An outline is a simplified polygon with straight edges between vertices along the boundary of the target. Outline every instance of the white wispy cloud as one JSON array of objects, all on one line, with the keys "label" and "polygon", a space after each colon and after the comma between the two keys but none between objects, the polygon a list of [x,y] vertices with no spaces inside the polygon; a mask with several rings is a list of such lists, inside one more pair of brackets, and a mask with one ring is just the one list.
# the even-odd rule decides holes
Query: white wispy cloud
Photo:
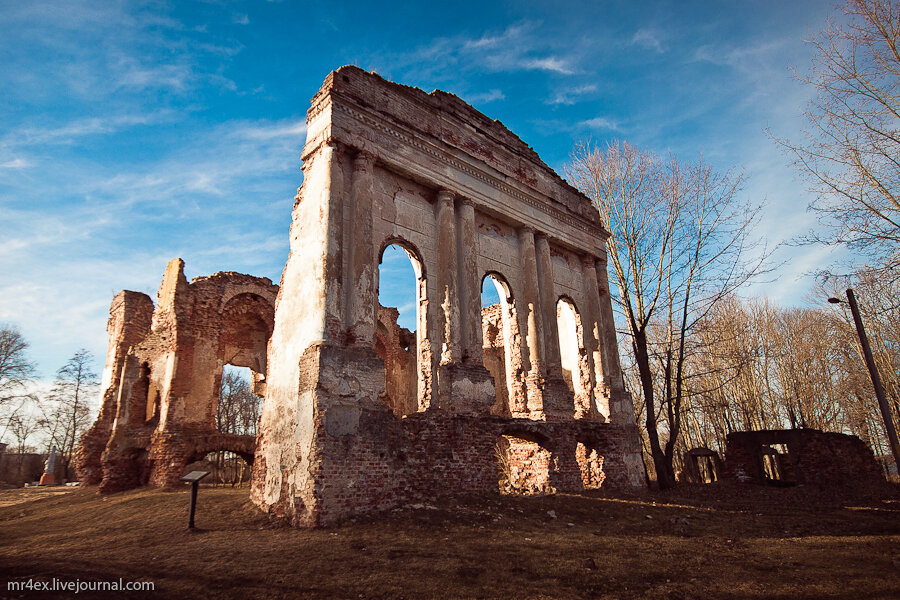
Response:
[{"label": "white wispy cloud", "polygon": [[571,75],[577,72],[574,58],[568,54],[570,49],[549,43],[547,37],[541,35],[539,22],[526,21],[511,25],[498,32],[487,32],[477,37],[459,36],[436,38],[426,45],[407,53],[390,55],[385,58],[388,63],[422,78],[434,78],[438,72],[446,73],[449,68],[458,73],[465,72],[482,73],[538,71],[560,75]]},{"label": "white wispy cloud", "polygon": [[27,168],[32,166],[32,163],[26,159],[21,158],[17,157],[17,158],[1,163],[0,164],[0,168],[11,169],[22,169]]},{"label": "white wispy cloud", "polygon": [[604,117],[596,117],[591,119],[581,121],[577,124],[581,127],[598,130],[609,130],[618,131],[620,126],[616,122]]},{"label": "white wispy cloud", "polygon": [[476,94],[471,94],[467,95],[466,99],[469,103],[476,104],[483,104],[506,99],[504,93],[498,89],[492,89],[487,92]]},{"label": "white wispy cloud", "polygon": [[7,146],[32,146],[46,144],[68,144],[73,142],[78,138],[86,136],[111,134],[131,127],[161,122],[171,115],[171,111],[159,111],[154,113],[111,115],[96,117],[79,118],[54,127],[23,127],[11,131],[2,137],[2,143]]},{"label": "white wispy cloud", "polygon": [[645,27],[637,30],[631,38],[630,44],[653,50],[658,53],[664,53],[666,50],[663,44],[664,34],[659,30],[655,28],[649,28]]},{"label": "white wispy cloud", "polygon": [[597,84],[586,84],[581,86],[571,87],[565,87],[557,90],[551,99],[546,102],[552,105],[573,105],[584,97],[595,93],[598,89]]},{"label": "white wispy cloud", "polygon": [[524,69],[533,70],[537,70],[553,72],[561,74],[570,75],[575,72],[567,60],[553,56],[548,57],[523,59],[521,64]]}]

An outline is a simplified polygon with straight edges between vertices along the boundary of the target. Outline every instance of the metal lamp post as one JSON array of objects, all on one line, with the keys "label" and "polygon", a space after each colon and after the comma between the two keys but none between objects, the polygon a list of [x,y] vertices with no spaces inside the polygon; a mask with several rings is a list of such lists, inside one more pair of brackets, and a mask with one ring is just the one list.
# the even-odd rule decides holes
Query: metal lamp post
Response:
[{"label": "metal lamp post", "polygon": [[[865,361],[871,377],[889,441],[895,463],[900,473],[900,444],[897,433],[893,423],[890,406],[887,401],[879,373],[877,369],[863,324],[853,290],[849,288],[846,291],[847,299],[855,325],[862,348]],[[844,303],[844,301],[837,298],[828,298],[828,302],[833,304]]]}]

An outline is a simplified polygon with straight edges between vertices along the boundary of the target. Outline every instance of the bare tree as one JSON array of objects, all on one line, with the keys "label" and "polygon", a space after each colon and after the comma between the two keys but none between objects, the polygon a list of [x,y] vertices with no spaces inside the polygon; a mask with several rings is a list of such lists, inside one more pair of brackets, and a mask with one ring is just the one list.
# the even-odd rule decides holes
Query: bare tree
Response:
[{"label": "bare tree", "polygon": [[41,425],[47,436],[48,448],[55,445],[59,451],[63,467],[67,473],[77,442],[91,424],[91,400],[96,395],[98,386],[97,375],[92,369],[93,357],[87,349],[79,349],[57,372],[53,387],[48,396],[39,405],[42,412]]},{"label": "bare tree", "polygon": [[27,359],[28,343],[19,331],[13,326],[5,324],[0,324],[0,441],[4,437],[11,426],[10,420],[15,418],[30,398],[26,391],[27,384],[31,379],[35,371],[34,364]]},{"label": "bare tree", "polygon": [[810,74],[798,78],[811,86],[815,94],[804,111],[808,124],[800,141],[777,140],[794,156],[796,166],[806,175],[817,198],[811,206],[827,227],[826,232],[812,233],[804,240],[846,246],[871,259],[878,269],[895,269],[900,263],[900,4],[895,0],[847,0],[842,8],[846,22],[842,26],[829,21],[823,31],[811,40],[815,55]]},{"label": "bare tree", "polygon": [[[672,157],[666,160],[623,142],[613,142],[604,151],[584,143],[575,149],[567,174],[572,183],[593,200],[605,227],[613,234],[608,243],[609,261],[615,273],[617,307],[625,322],[639,378],[650,452],[660,487],[675,485],[674,451],[682,426],[684,403],[689,391],[685,386],[687,358],[697,350],[698,339],[690,335],[698,322],[719,302],[761,269],[766,253],[756,253],[754,262],[746,259],[752,252],[749,236],[757,208],[739,199],[743,176],[733,172],[718,172],[703,162],[683,163]],[[664,444],[659,437],[662,430],[668,434]]]},{"label": "bare tree", "polygon": [[20,456],[24,454],[28,449],[27,440],[35,433],[39,430],[39,423],[31,411],[23,410],[18,412],[9,419],[8,429],[15,439],[17,451]]}]

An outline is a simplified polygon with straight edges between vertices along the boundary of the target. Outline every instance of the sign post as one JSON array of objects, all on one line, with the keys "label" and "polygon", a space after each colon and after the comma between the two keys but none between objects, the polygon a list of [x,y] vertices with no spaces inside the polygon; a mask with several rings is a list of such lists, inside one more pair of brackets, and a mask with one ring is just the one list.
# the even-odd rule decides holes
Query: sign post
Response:
[{"label": "sign post", "polygon": [[192,531],[195,527],[194,519],[195,515],[195,510],[198,488],[200,481],[211,473],[208,471],[191,471],[180,478],[180,480],[191,483],[191,494],[189,518],[188,529]]}]

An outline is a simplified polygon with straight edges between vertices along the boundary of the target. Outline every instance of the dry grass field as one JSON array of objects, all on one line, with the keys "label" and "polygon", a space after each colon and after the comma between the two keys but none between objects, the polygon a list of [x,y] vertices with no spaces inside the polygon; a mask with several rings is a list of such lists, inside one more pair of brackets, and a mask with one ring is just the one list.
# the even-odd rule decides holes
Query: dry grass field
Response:
[{"label": "dry grass field", "polygon": [[[196,532],[186,531],[189,490],[165,491],[144,489],[103,497],[90,488],[51,494],[14,490],[0,492],[0,598],[296,598],[643,598],[666,599],[709,598],[745,599],[756,598],[900,598],[900,495],[896,487],[841,497],[803,487],[785,489],[717,484],[630,495],[603,493],[533,497],[483,497],[464,502],[417,505],[316,531],[288,529],[270,521],[247,502],[247,489],[200,488]],[[8,581],[61,579],[154,581],[154,592],[55,594],[7,590]]]}]

